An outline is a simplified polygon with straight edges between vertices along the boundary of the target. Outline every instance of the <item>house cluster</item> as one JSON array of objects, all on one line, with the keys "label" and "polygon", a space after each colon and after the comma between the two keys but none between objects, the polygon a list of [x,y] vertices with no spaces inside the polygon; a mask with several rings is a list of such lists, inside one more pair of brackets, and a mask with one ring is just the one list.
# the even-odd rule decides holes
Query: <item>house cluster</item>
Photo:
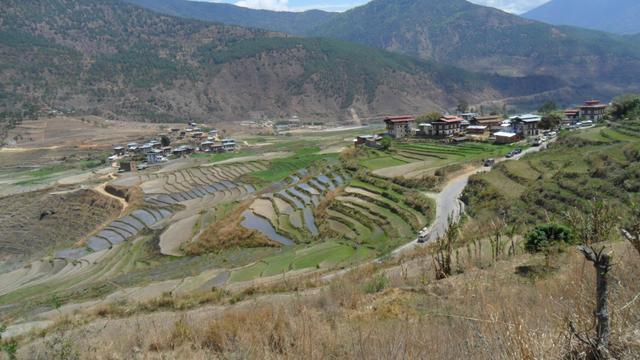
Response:
[{"label": "house cluster", "polygon": [[480,141],[494,141],[498,143],[510,143],[539,135],[539,127],[542,117],[538,115],[528,114],[513,116],[506,119],[499,115],[485,116],[480,116],[474,113],[467,113],[458,115],[445,115],[436,120],[417,124],[415,117],[410,115],[396,116],[391,116],[384,119],[387,133],[379,135],[358,137],[355,142],[358,145],[366,145],[374,147],[384,134],[396,139],[403,139],[412,137],[446,139],[457,142],[469,140]]},{"label": "house cluster", "polygon": [[569,126],[580,125],[583,123],[592,124],[600,121],[604,119],[608,105],[594,99],[584,102],[584,104],[578,107],[565,110],[564,113],[564,118],[563,125]]},{"label": "house cluster", "polygon": [[[189,123],[188,127],[183,129],[176,128],[172,128],[168,134],[159,134],[157,138],[142,143],[134,142],[129,143],[124,146],[114,146],[113,153],[108,159],[110,161],[118,161],[121,171],[130,171],[134,162],[138,161],[142,161],[136,168],[141,169],[151,164],[155,164],[168,161],[172,157],[176,158],[199,152],[206,153],[220,153],[234,151],[238,148],[235,139],[223,138],[221,140],[218,130],[214,129],[206,130],[200,129],[196,123]],[[163,146],[162,139],[169,139],[170,146]]]}]

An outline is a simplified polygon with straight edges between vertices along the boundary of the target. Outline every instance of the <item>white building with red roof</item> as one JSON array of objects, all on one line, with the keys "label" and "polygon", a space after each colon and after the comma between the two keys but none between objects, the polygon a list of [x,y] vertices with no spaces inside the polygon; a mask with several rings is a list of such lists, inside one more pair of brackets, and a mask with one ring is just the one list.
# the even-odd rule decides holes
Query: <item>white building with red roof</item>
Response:
[{"label": "white building with red roof", "polygon": [[413,131],[412,126],[415,121],[415,117],[410,115],[403,115],[401,116],[390,116],[385,118],[384,121],[386,125],[387,133],[391,136],[397,139],[405,138],[411,136]]}]

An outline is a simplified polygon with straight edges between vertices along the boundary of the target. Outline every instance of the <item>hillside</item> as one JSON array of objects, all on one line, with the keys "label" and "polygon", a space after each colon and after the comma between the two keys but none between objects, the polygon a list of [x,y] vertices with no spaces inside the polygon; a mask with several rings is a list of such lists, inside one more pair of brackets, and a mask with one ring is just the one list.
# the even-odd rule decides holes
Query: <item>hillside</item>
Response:
[{"label": "hillside", "polygon": [[127,2],[164,14],[226,24],[265,29],[293,34],[303,35],[312,27],[329,19],[334,13],[317,10],[313,10],[302,12],[288,12],[251,9],[230,4],[192,1],[186,0],[124,0]]},{"label": "hillside", "polygon": [[4,108],[12,109],[21,104],[30,103],[107,116],[156,121],[182,120],[186,117],[199,119],[240,120],[252,111],[271,116],[300,115],[321,118],[346,118],[351,107],[361,115],[401,112],[416,112],[455,105],[460,98],[470,103],[516,96],[525,96],[562,87],[560,82],[549,77],[509,78],[471,74],[454,68],[421,61],[335,40],[291,38],[280,34],[164,16],[114,0],[29,1],[10,0],[4,3],[5,16],[0,26],[0,99]]},{"label": "hillside", "polygon": [[640,78],[640,52],[636,46],[629,46],[621,36],[574,28],[552,26],[526,19],[491,8],[472,4],[464,0],[439,1],[433,0],[375,0],[367,4],[338,15],[318,27],[312,32],[316,35],[339,38],[388,50],[443,62],[476,71],[495,72],[506,74],[543,74],[561,77],[577,85],[589,85],[598,80],[599,87],[614,92],[622,89],[637,89]]},{"label": "hillside", "polygon": [[632,34],[640,32],[640,22],[637,20],[640,15],[640,2],[633,0],[553,0],[522,15],[523,17],[556,25],[568,25],[604,31],[621,34]]}]

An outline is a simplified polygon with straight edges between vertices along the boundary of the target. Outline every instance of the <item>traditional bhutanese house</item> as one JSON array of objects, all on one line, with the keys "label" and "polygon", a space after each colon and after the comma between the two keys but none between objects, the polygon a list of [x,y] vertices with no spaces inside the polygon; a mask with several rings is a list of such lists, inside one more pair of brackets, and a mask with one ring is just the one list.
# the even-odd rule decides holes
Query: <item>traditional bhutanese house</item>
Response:
[{"label": "traditional bhutanese house", "polygon": [[170,147],[164,147],[162,148],[162,152],[164,156],[168,156],[172,154],[172,147],[168,146]]},{"label": "traditional bhutanese house", "polygon": [[402,116],[393,116],[385,118],[384,120],[388,134],[394,138],[399,139],[408,137],[412,135],[412,125],[415,121],[415,117],[408,115]]},{"label": "traditional bhutanese house", "polygon": [[225,151],[234,151],[236,148],[236,141],[233,139],[223,139],[221,142],[223,147]]},{"label": "traditional bhutanese house", "polygon": [[381,136],[377,135],[360,135],[362,136],[357,136],[354,140],[354,144],[357,146],[366,146],[370,147],[375,148],[379,147],[379,142],[382,138]]},{"label": "traditional bhutanese house", "polygon": [[596,122],[602,120],[604,117],[606,110],[608,106],[602,103],[598,100],[591,100],[585,102],[583,106],[580,106],[580,117],[589,120]]},{"label": "traditional bhutanese house", "polygon": [[120,146],[117,146],[113,148],[113,150],[115,155],[121,156],[125,154],[125,150],[124,147]]},{"label": "traditional bhutanese house", "polygon": [[460,132],[460,126],[463,119],[457,116],[442,116],[439,120],[431,122],[431,133],[427,135],[438,137],[444,137],[451,136]]},{"label": "traditional bhutanese house", "polygon": [[472,125],[468,127],[467,127],[466,131],[468,134],[477,135],[482,135],[489,132],[488,126],[482,125]]},{"label": "traditional bhutanese house", "polygon": [[196,132],[194,132],[191,134],[192,138],[197,139],[203,137],[204,134],[202,132],[198,131]]},{"label": "traditional bhutanese house", "polygon": [[536,136],[539,134],[539,125],[542,119],[542,117],[538,115],[530,114],[526,114],[524,115],[515,116],[510,118],[512,127],[515,133],[523,137]]},{"label": "traditional bhutanese house", "polygon": [[147,153],[147,163],[149,164],[153,164],[158,163],[163,156],[162,155],[162,151],[158,149],[154,149]]},{"label": "traditional bhutanese house", "polygon": [[502,127],[501,126],[503,121],[504,121],[503,117],[496,115],[489,116],[478,116],[474,117],[471,121],[471,125],[486,126],[491,133],[502,131]]},{"label": "traditional bhutanese house", "polygon": [[210,141],[205,141],[200,144],[200,150],[206,152],[210,152],[211,150],[211,148],[214,144],[214,142]]},{"label": "traditional bhutanese house", "polygon": [[576,109],[568,109],[564,111],[564,113],[565,119],[571,122],[578,122],[580,119],[580,110]]},{"label": "traditional bhutanese house", "polygon": [[146,154],[150,152],[152,148],[152,145],[149,143],[147,143],[143,145],[138,149],[144,154]]},{"label": "traditional bhutanese house", "polygon": [[508,144],[516,142],[519,139],[518,134],[510,132],[502,132],[502,131],[494,134],[495,138],[496,138],[495,142],[498,144]]}]

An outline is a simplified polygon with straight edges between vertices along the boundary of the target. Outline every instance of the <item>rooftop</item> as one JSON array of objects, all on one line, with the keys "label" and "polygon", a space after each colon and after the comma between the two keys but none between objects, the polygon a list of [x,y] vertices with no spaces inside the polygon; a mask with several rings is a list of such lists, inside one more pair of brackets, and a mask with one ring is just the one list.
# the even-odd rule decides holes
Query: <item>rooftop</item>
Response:
[{"label": "rooftop", "polygon": [[452,123],[457,122],[461,122],[463,119],[457,116],[442,116],[439,120],[439,122]]},{"label": "rooftop", "polygon": [[499,137],[507,137],[509,138],[517,136],[517,134],[509,132],[496,132],[494,135],[494,136]]},{"label": "rooftop", "polygon": [[385,118],[384,120],[385,122],[400,123],[412,122],[416,120],[415,119],[414,116],[408,115],[403,115],[401,116],[390,116]]}]

